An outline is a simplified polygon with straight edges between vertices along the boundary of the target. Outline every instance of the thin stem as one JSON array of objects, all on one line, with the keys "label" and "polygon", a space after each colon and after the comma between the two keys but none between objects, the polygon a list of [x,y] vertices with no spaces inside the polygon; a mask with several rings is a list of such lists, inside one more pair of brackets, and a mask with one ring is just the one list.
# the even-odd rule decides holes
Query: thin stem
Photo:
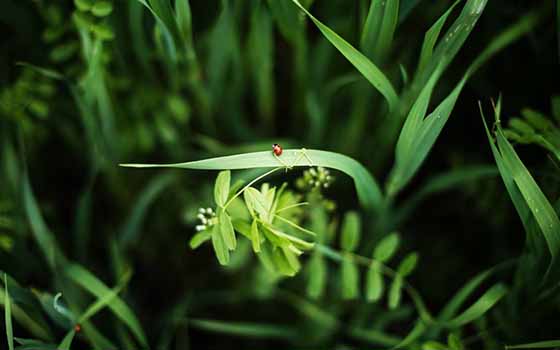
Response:
[{"label": "thin stem", "polygon": [[[337,261],[341,261],[349,257],[356,263],[368,267],[374,262],[378,263],[380,267],[380,271],[388,277],[395,278],[400,274],[377,259],[372,259],[349,252],[345,252],[345,256],[339,252],[327,246],[317,242],[317,247],[325,256]],[[403,286],[405,290],[410,296],[413,301],[422,320],[429,322],[433,322],[432,316],[430,314],[421,298],[420,294],[411,284],[407,282],[405,278],[402,278],[403,282]]]},{"label": "thin stem", "polygon": [[307,205],[311,204],[308,202],[302,202],[300,203],[299,203],[287,206],[280,209],[276,210],[276,214],[277,213],[290,209],[300,206]]},{"label": "thin stem", "polygon": [[301,231],[310,235],[314,237],[316,236],[316,233],[312,231],[306,229],[287,219],[279,215],[275,214],[274,215],[274,216],[284,222],[297,229],[301,230]]},{"label": "thin stem", "polygon": [[267,176],[280,169],[282,168],[278,167],[271,170],[261,175],[250,182],[239,191],[227,202],[226,203],[223,208],[225,210],[233,200],[243,193],[244,191],[256,182]]}]

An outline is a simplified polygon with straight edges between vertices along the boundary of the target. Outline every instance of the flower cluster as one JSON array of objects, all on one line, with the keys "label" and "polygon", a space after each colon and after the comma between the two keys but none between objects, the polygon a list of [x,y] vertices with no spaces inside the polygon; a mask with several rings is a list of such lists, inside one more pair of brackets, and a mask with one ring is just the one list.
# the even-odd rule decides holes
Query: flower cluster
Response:
[{"label": "flower cluster", "polygon": [[213,226],[216,222],[217,221],[215,211],[211,208],[200,208],[198,212],[197,218],[199,219],[201,223],[195,227],[196,231],[198,232],[203,231]]},{"label": "flower cluster", "polygon": [[304,171],[303,176],[297,180],[296,186],[301,189],[306,189],[310,190],[316,188],[316,189],[327,188],[331,185],[334,180],[334,177],[330,175],[330,171],[322,167],[318,167],[316,168],[312,168],[308,170]]}]

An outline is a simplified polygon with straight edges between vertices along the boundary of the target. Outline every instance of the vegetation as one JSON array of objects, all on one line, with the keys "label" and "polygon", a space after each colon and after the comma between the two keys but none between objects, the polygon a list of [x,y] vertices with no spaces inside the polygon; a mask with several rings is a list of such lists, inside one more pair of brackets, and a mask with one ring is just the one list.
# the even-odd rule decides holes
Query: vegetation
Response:
[{"label": "vegetation", "polygon": [[[0,19],[7,40],[2,44],[0,99],[0,302],[5,314],[3,349],[172,349],[229,347],[438,349],[559,348],[560,208],[560,96],[557,89],[560,33],[560,1],[518,3],[482,0],[446,1],[394,0],[324,1],[302,0],[191,1],[185,0],[75,0],[59,1],[7,1]],[[275,154],[269,145],[282,144],[282,154]]]}]

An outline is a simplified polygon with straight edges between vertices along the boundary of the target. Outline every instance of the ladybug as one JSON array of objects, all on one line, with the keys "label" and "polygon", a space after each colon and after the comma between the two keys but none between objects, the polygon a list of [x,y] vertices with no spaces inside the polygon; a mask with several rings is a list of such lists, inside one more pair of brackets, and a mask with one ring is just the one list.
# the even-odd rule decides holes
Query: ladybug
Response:
[{"label": "ladybug", "polygon": [[74,327],[74,331],[77,333],[79,333],[81,330],[81,326],[80,324],[76,324]]},{"label": "ladybug", "polygon": [[280,156],[281,155],[283,151],[282,147],[278,144],[276,144],[276,143],[272,145],[272,148],[273,152],[276,156]]}]

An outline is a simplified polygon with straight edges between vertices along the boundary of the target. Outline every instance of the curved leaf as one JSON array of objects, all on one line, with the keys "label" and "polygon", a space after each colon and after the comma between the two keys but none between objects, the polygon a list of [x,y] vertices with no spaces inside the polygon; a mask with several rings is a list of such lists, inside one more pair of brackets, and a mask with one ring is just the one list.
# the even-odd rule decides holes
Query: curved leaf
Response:
[{"label": "curved leaf", "polygon": [[[347,156],[332,152],[317,150],[312,150],[291,149],[284,150],[281,157],[283,164],[273,156],[272,152],[266,151],[241,154],[182,163],[164,164],[121,164],[121,166],[142,168],[153,167],[163,167],[180,168],[202,170],[211,170],[263,168],[272,168],[285,166],[285,164],[296,167],[299,166],[320,166],[335,169],[345,173],[353,178],[357,194],[361,204],[367,209],[379,209],[382,203],[382,193],[377,183],[365,167],[355,160]],[[305,152],[306,157],[301,155]]]}]

